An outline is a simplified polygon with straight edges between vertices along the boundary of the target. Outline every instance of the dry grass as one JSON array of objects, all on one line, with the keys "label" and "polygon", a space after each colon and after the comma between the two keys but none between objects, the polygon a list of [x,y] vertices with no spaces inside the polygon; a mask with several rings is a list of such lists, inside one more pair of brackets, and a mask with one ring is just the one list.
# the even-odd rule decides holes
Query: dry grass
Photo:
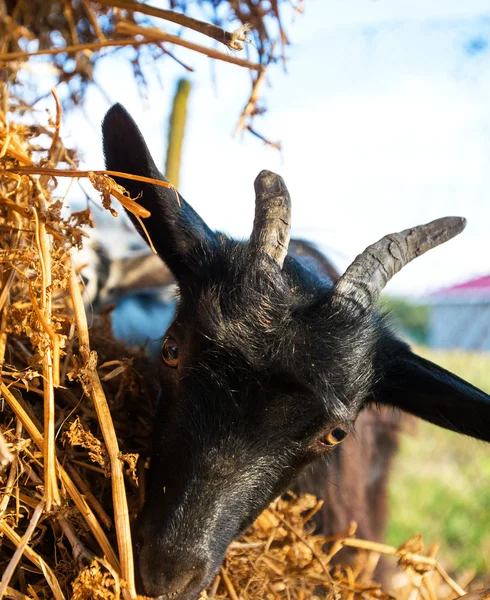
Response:
[{"label": "dry grass", "polygon": [[[3,80],[16,84],[23,79],[18,75],[29,70],[34,74],[49,71],[67,91],[64,100],[66,106],[83,103],[87,91],[92,85],[107,98],[103,84],[94,78],[95,64],[106,56],[118,51],[132,68],[136,85],[142,97],[147,98],[148,78],[154,77],[154,63],[165,58],[174,60],[186,71],[195,71],[187,62],[196,53],[246,69],[252,77],[252,93],[238,121],[237,131],[249,131],[269,145],[281,149],[279,144],[271,142],[254,128],[254,117],[265,113],[265,108],[260,105],[257,90],[269,65],[286,62],[285,48],[289,41],[283,23],[286,18],[302,13],[302,2],[294,3],[289,0],[255,0],[199,2],[181,0],[168,2],[173,10],[162,9],[134,0],[26,0],[21,2],[8,0],[0,3],[0,70]],[[201,19],[189,16],[190,3],[192,15],[200,15]],[[24,98],[28,95],[25,89],[20,91]]]}]

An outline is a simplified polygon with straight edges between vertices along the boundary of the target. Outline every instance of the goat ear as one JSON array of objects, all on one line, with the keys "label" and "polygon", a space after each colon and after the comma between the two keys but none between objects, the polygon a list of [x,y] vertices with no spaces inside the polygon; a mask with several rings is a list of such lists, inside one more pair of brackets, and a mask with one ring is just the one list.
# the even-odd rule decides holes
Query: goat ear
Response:
[{"label": "goat ear", "polygon": [[490,396],[462,379],[431,362],[413,353],[405,344],[393,341],[394,346],[390,346],[389,354],[385,354],[381,368],[384,372],[374,390],[374,402],[391,405],[444,428],[490,442]]},{"label": "goat ear", "polygon": [[[212,241],[214,234],[199,216],[172,187],[164,187],[123,178],[115,177],[115,181],[127,189],[133,199],[138,197],[137,202],[152,214],[144,220],[144,224],[157,251],[180,282],[189,273],[197,262],[189,257],[196,247],[207,245]],[[156,166],[140,131],[128,112],[119,104],[115,104],[107,113],[102,124],[103,146],[107,169],[151,178],[167,182]],[[128,213],[136,228],[146,240],[146,236],[139,223],[132,214]]]}]

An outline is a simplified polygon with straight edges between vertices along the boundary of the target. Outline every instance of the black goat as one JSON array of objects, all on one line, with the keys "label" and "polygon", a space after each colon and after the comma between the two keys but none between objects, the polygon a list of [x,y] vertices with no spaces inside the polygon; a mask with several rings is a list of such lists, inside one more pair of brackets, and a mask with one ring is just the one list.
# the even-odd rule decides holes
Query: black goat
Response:
[{"label": "black goat", "polygon": [[[327,536],[346,530],[352,521],[358,522],[358,535],[368,539],[382,539],[387,515],[387,486],[391,463],[398,446],[401,412],[386,408],[365,408],[356,421],[356,436],[350,436],[334,454],[328,464],[321,458],[299,478],[294,487],[298,493],[308,492],[327,500],[315,517],[318,531]],[[175,282],[168,269],[158,256],[147,252],[134,253],[125,258],[112,259],[100,244],[84,245],[84,250],[91,250],[93,255],[79,254],[75,258],[83,273],[88,310],[95,311],[115,302],[116,308],[111,313],[114,336],[133,346],[144,345],[151,356],[159,355],[158,334],[170,325],[176,307]],[[289,253],[309,265],[310,269],[336,283],[340,277],[335,268],[310,242],[292,239],[289,244]],[[342,553],[334,559],[346,560],[346,555]],[[159,326],[155,332],[155,322]],[[383,575],[378,568],[378,576]]]},{"label": "black goat", "polygon": [[[375,404],[399,408],[446,428],[490,442],[490,397],[464,381],[416,355],[390,332],[373,305],[387,281],[409,261],[462,231],[466,222],[460,218],[446,218],[383,238],[360,255],[337,282],[311,269],[308,262],[288,254],[291,202],[282,178],[264,170],[255,180],[256,212],[250,241],[240,243],[210,229],[192,208],[170,188],[119,179],[152,215],[144,221],[154,246],[179,283],[180,297],[175,317],[163,340],[159,370],[162,392],[155,424],[155,438],[145,505],[139,518],[137,533],[139,569],[144,593],[163,599],[193,600],[215,575],[229,543],[249,526],[256,516],[304,470],[321,456],[337,461],[335,447],[352,433],[357,417],[366,425],[365,409]],[[104,150],[108,169],[165,180],[157,170],[136,124],[120,105],[113,106],[103,122]],[[374,444],[374,459],[384,461],[382,450]]]}]

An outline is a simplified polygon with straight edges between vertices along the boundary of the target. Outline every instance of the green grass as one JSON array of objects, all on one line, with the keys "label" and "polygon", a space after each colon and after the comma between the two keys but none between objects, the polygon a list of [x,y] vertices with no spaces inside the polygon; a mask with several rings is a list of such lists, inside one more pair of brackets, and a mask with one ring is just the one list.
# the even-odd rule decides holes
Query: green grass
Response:
[{"label": "green grass", "polygon": [[[390,491],[391,501],[391,516],[387,533],[388,543],[398,546],[416,533],[421,533],[426,543],[441,542],[440,558],[450,570],[459,571],[466,568],[475,568],[481,576],[490,573],[490,445],[453,433],[419,421],[415,435],[407,434],[403,436],[400,452],[394,466]],[[424,348],[418,350],[421,354],[490,393],[490,356],[457,352],[446,353],[430,351]]]}]

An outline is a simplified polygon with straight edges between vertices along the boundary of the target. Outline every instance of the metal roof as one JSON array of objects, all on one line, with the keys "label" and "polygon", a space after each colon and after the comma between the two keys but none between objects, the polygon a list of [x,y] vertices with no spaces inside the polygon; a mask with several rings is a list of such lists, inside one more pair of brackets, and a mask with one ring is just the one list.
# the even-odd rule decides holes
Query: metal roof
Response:
[{"label": "metal roof", "polygon": [[464,282],[440,289],[430,294],[427,298],[430,304],[467,302],[474,303],[486,303],[490,302],[490,275],[485,275]]}]

